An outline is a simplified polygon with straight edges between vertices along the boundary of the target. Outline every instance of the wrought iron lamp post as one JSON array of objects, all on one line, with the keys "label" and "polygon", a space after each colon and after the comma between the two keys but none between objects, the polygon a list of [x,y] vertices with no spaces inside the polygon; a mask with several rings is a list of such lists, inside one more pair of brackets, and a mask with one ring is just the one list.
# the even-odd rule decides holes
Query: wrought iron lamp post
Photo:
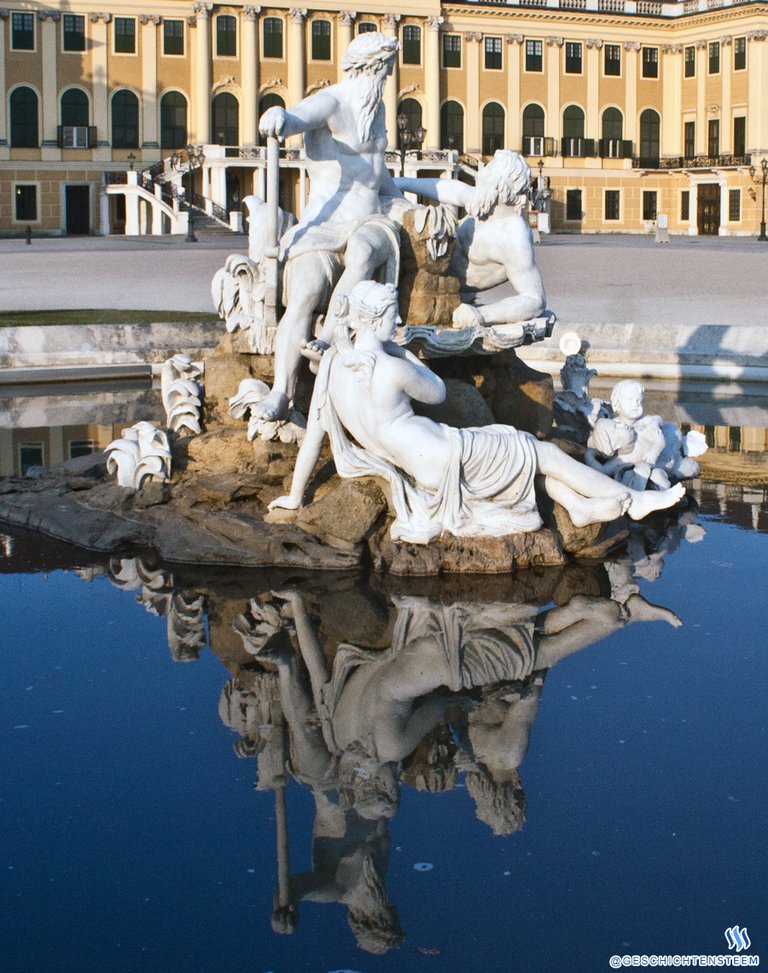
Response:
[{"label": "wrought iron lamp post", "polygon": [[[765,208],[766,194],[766,183],[768,179],[768,159],[762,158],[760,166],[760,182],[762,186],[761,211],[760,233],[757,239],[760,241],[768,241],[768,236],[766,233],[766,212]],[[755,177],[758,173],[754,165],[749,168],[750,175],[753,182],[755,181]]]},{"label": "wrought iron lamp post", "polygon": [[184,171],[185,167],[189,175],[188,193],[186,195],[186,200],[188,212],[188,225],[185,240],[189,243],[198,241],[194,233],[192,195],[192,174],[194,170],[201,168],[206,163],[202,145],[196,146],[190,143],[186,147],[187,156],[186,161],[179,153],[173,153],[171,157],[171,164],[172,168]]},{"label": "wrought iron lamp post", "polygon": [[421,125],[412,130],[409,126],[409,118],[402,112],[397,115],[396,122],[398,130],[398,138],[400,149],[400,177],[404,176],[405,160],[406,152],[410,149],[418,150],[423,143],[426,135],[426,129]]}]

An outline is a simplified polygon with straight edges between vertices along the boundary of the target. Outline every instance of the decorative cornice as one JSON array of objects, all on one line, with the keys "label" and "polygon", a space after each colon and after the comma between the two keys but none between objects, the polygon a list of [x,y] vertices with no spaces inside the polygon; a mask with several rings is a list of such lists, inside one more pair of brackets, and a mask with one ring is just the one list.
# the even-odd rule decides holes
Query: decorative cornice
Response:
[{"label": "decorative cornice", "polygon": [[307,16],[308,12],[308,8],[290,8],[289,13],[289,17],[292,24],[302,25]]},{"label": "decorative cornice", "polygon": [[258,90],[260,95],[269,89],[275,87],[283,87],[283,79],[279,77],[272,77],[274,78],[267,79],[260,85]]},{"label": "decorative cornice", "polygon": [[247,5],[243,7],[243,14],[246,21],[251,22],[255,22],[261,13],[262,8],[259,6]]},{"label": "decorative cornice", "polygon": [[768,37],[768,31],[764,30],[757,30],[746,33],[746,35],[749,40],[756,41],[765,41]]},{"label": "decorative cornice", "polygon": [[684,48],[684,44],[665,44],[667,45],[662,45],[661,49],[662,53],[667,54],[679,54],[683,52]]},{"label": "decorative cornice", "polygon": [[731,45],[733,40],[732,36],[726,35],[719,39],[721,46],[727,46]]},{"label": "decorative cornice", "polygon": [[556,36],[550,36],[546,38],[546,43],[548,47],[555,46],[559,48],[563,46],[564,42],[564,38]]},{"label": "decorative cornice", "polygon": [[140,14],[139,19],[142,25],[146,25],[151,22],[156,26],[160,24],[162,19],[160,15],[154,14]]},{"label": "decorative cornice", "polygon": [[587,39],[586,44],[587,49],[595,49],[599,50],[602,49],[604,43],[602,39],[597,39],[593,38],[591,39]]},{"label": "decorative cornice", "polygon": [[506,35],[506,43],[509,44],[518,43],[516,44],[521,45],[524,43],[525,39],[524,35],[520,34],[510,34],[512,33]]},{"label": "decorative cornice", "polygon": [[639,52],[642,46],[640,42],[630,41],[625,41],[623,46],[625,51],[630,51]]},{"label": "decorative cornice", "polygon": [[90,22],[94,24],[102,21],[106,24],[112,21],[112,13],[94,12],[89,15]]},{"label": "decorative cornice", "polygon": [[427,26],[429,30],[435,31],[439,31],[441,27],[444,23],[444,18],[440,16],[428,16],[426,19]]},{"label": "decorative cornice", "polygon": [[332,82],[328,79],[322,78],[315,82],[305,90],[305,97],[309,95],[318,90],[326,88],[331,86]]},{"label": "decorative cornice", "polygon": [[347,28],[353,27],[354,20],[357,16],[357,12],[343,11],[339,15],[339,20],[341,25]]},{"label": "decorative cornice", "polygon": [[383,20],[384,26],[390,29],[396,29],[398,24],[401,19],[401,14],[389,13],[384,15]]},{"label": "decorative cornice", "polygon": [[194,14],[202,19],[207,20],[213,8],[213,2],[194,2],[193,6]]},{"label": "decorative cornice", "polygon": [[40,21],[43,22],[49,19],[55,22],[60,21],[61,13],[57,11],[39,10],[37,14]]},{"label": "decorative cornice", "polygon": [[480,43],[478,42],[482,41],[483,36],[482,32],[470,31],[465,33],[465,37],[466,41]]}]

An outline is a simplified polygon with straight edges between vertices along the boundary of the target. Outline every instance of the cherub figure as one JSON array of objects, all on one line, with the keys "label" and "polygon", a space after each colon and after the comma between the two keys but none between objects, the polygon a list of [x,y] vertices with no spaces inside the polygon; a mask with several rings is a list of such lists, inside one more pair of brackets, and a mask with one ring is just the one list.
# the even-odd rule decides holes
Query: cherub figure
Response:
[{"label": "cherub figure", "polygon": [[684,436],[674,424],[664,422],[660,416],[645,414],[644,407],[645,390],[642,384],[634,380],[624,380],[615,385],[610,396],[613,418],[598,419],[588,440],[585,461],[589,466],[606,474],[634,490],[654,489],[667,490],[674,483],[697,476],[701,467],[693,457],[702,454],[707,448],[701,433],[691,432]]}]

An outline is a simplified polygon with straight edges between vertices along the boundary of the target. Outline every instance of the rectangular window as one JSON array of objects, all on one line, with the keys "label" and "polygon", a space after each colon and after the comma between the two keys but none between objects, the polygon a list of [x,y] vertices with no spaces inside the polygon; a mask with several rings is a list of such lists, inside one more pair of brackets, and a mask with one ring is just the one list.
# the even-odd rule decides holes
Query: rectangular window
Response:
[{"label": "rectangular window", "polygon": [[739,189],[731,189],[729,192],[729,214],[728,219],[732,222],[739,222],[741,219],[741,193]]},{"label": "rectangular window", "polygon": [[331,25],[329,21],[325,20],[314,20],[311,26],[312,48],[312,59],[316,61],[331,61]]},{"label": "rectangular window", "polygon": [[690,194],[689,190],[681,190],[680,205],[680,218],[682,222],[688,221],[690,217]]},{"label": "rectangular window", "polygon": [[404,64],[412,64],[417,65],[421,63],[421,31],[420,27],[413,25],[407,25],[403,27],[402,40],[402,60]]},{"label": "rectangular window", "polygon": [[582,217],[582,191],[579,189],[570,189],[566,191],[566,220],[573,221],[581,221]]},{"label": "rectangular window", "polygon": [[742,157],[746,155],[746,116],[735,116],[733,120],[733,156]]},{"label": "rectangular window", "polygon": [[237,22],[235,17],[230,15],[220,15],[216,17],[216,54],[220,57],[235,57],[237,54]]},{"label": "rectangular window", "polygon": [[696,59],[696,51],[694,46],[686,46],[684,53],[684,74],[685,78],[691,78],[695,77]]},{"label": "rectangular window", "polygon": [[527,40],[525,47],[525,70],[531,72],[543,72],[543,42],[540,40]]},{"label": "rectangular window", "polygon": [[370,22],[361,22],[358,26],[358,34],[361,34],[369,32],[377,32],[377,24]]},{"label": "rectangular window", "polygon": [[616,221],[620,220],[620,190],[606,190],[604,197],[604,219],[607,221]]},{"label": "rectangular window", "polygon": [[30,185],[16,184],[14,191],[14,218],[16,222],[33,222],[38,220],[37,189],[36,185]]},{"label": "rectangular window", "polygon": [[734,58],[734,70],[744,70],[746,67],[746,37],[736,37],[733,42]]},{"label": "rectangular window", "polygon": [[720,42],[710,42],[708,47],[709,61],[709,74],[718,74],[720,71]]},{"label": "rectangular window", "polygon": [[98,446],[96,442],[92,440],[70,440],[68,448],[69,458],[72,459],[83,456],[92,454],[98,451]]},{"label": "rectangular window", "polygon": [[658,78],[658,48],[652,47],[642,47],[642,78]]},{"label": "rectangular window", "polygon": [[85,51],[85,17],[81,15],[64,14],[62,18],[62,42],[63,50],[70,52],[81,52]]},{"label": "rectangular window", "polygon": [[643,191],[642,198],[643,221],[655,221],[657,218],[657,191]]},{"label": "rectangular window", "polygon": [[565,47],[565,73],[578,74],[582,74],[582,45],[578,42],[566,42]]},{"label": "rectangular window", "polygon": [[446,68],[461,68],[461,39],[460,35],[450,34],[443,34],[443,66]]},{"label": "rectangular window", "polygon": [[620,76],[621,70],[621,50],[620,45],[612,44],[606,44],[604,47],[604,74],[607,76]]},{"label": "rectangular window", "polygon": [[486,37],[484,41],[484,61],[485,69],[490,70],[502,70],[502,39],[499,37]]},{"label": "rectangular window", "polygon": [[30,13],[13,12],[12,16],[11,45],[13,50],[34,50],[34,15]]},{"label": "rectangular window", "polygon": [[120,17],[114,17],[114,53],[132,54],[136,53],[136,22],[134,18]]},{"label": "rectangular window", "polygon": [[686,159],[692,159],[695,155],[695,122],[689,121],[684,123],[684,155]]},{"label": "rectangular window", "polygon": [[182,20],[168,19],[163,19],[163,53],[167,56],[178,56],[184,54],[184,25]]},{"label": "rectangular window", "polygon": [[266,58],[272,58],[283,59],[283,22],[280,18],[268,17],[263,21],[263,56]]},{"label": "rectangular window", "polygon": [[714,158],[720,155],[720,148],[719,135],[720,127],[718,119],[710,119],[708,122],[708,157]]},{"label": "rectangular window", "polygon": [[19,470],[21,475],[25,476],[30,468],[44,465],[44,452],[42,443],[21,443],[19,446]]}]

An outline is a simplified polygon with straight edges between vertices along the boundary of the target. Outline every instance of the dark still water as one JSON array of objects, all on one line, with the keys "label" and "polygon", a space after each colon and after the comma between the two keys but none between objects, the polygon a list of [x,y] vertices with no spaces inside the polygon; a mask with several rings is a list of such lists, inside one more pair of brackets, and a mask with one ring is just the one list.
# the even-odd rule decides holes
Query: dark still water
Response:
[{"label": "dark still water", "polygon": [[767,954],[766,832],[766,734],[768,533],[739,526],[764,519],[719,515],[668,524],[634,538],[623,561],[512,578],[450,579],[444,582],[175,572],[130,558],[63,571],[57,555],[22,536],[4,538],[0,588],[3,625],[0,676],[0,971],[41,971],[378,971],[598,971],[616,954],[730,954],[723,932],[734,925],[748,930],[752,954]]}]

